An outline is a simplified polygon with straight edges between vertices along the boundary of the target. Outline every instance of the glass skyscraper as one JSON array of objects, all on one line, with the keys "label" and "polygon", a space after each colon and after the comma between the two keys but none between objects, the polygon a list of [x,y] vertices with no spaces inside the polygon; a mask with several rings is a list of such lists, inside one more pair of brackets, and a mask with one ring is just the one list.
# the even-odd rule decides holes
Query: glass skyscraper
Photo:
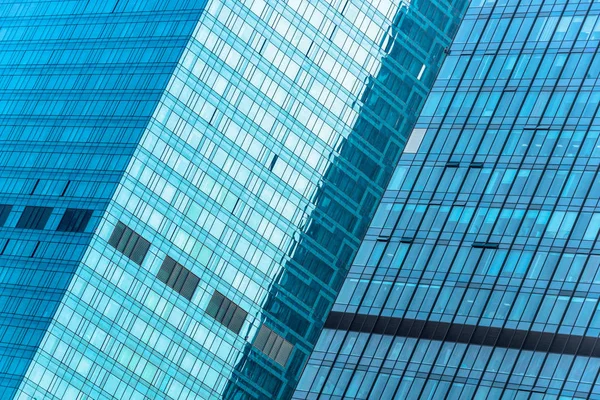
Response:
[{"label": "glass skyscraper", "polygon": [[600,165],[600,2],[588,0],[472,0],[377,211],[293,398],[420,399],[600,399],[600,180],[598,176]]},{"label": "glass skyscraper", "polygon": [[290,398],[399,158],[400,152],[424,104],[466,6],[466,1],[338,0],[283,1],[185,0],[4,0],[0,5],[0,244],[0,389],[2,398],[36,399],[251,398]]},{"label": "glass skyscraper", "polygon": [[[87,371],[105,380],[110,364],[97,356],[100,334],[90,323],[102,319],[101,329],[108,330],[115,322],[102,316],[110,306],[112,318],[118,318],[117,312],[123,303],[98,267],[124,278],[128,277],[112,265],[98,263],[87,269],[81,262],[92,254],[90,244],[98,242],[97,227],[107,225],[106,210],[175,68],[203,9],[203,4],[193,1],[145,2],[108,0],[98,1],[8,1],[0,2],[0,242],[0,399],[12,399],[21,385],[20,398],[76,398],[77,388],[84,385],[81,372]],[[117,344],[107,336],[105,352]],[[100,397],[94,390],[86,389],[91,397]],[[44,346],[53,346],[53,351],[43,350]],[[84,307],[87,301],[94,306]]]}]

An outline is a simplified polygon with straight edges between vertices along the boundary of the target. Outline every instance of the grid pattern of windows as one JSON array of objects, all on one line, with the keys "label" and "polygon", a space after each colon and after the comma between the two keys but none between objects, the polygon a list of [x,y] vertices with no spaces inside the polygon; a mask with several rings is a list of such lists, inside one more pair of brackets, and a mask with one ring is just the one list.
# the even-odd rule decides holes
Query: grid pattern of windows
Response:
[{"label": "grid pattern of windows", "polygon": [[[203,8],[203,1],[179,0],[157,1],[107,0],[74,1],[68,0],[0,0],[0,204],[13,205],[10,214],[0,213],[0,250],[0,398],[76,399],[81,392],[94,399],[141,397],[142,392],[149,398],[163,398],[150,384],[139,383],[114,366],[117,348],[108,339],[105,348],[100,342],[106,329],[121,340],[128,332],[111,331],[108,327],[117,323],[109,319],[96,331],[80,322],[94,312],[92,307],[58,322],[53,319],[91,243],[108,205],[194,28]],[[67,301],[71,308],[75,303],[109,307],[114,313],[123,303],[113,289],[101,284],[98,275],[86,274],[82,281],[99,288]],[[45,229],[15,229],[25,207],[46,207],[54,209],[45,223]],[[91,339],[87,346],[73,346],[67,350],[67,343],[77,342],[74,335]],[[105,243],[102,251],[137,266]],[[111,355],[92,368],[90,364],[97,352]],[[115,391],[107,395],[99,389],[103,384]],[[127,286],[123,277],[124,292],[136,290],[135,285]],[[61,345],[53,348],[50,344],[61,337]],[[152,365],[144,371],[144,378],[152,371]],[[116,273],[110,276],[119,280],[122,275]],[[107,370],[116,373],[109,379]]]},{"label": "grid pattern of windows", "polygon": [[[78,131],[79,137],[122,140],[122,147],[95,143],[83,148],[94,156],[77,158],[73,165],[91,165],[112,171],[100,174],[118,185],[95,185],[109,201],[30,368],[21,389],[24,396],[71,398],[86,392],[99,399],[136,397],[165,398],[289,398],[368,225],[437,72],[467,1],[415,3],[400,0],[314,1],[211,0],[199,16],[200,2],[189,0],[146,2],[112,0],[68,7],[67,1],[50,1],[57,13],[95,12],[123,22],[119,27],[105,29],[93,18],[86,18],[81,35],[92,40],[110,33],[124,38],[106,41],[106,45],[125,42],[127,51],[104,51],[99,59],[116,68],[106,80],[119,95],[128,82],[151,88],[150,94],[130,89],[119,103],[110,85],[104,93],[104,80],[94,80],[104,96],[79,90],[85,80],[65,79],[76,95],[82,92],[90,96],[78,101],[76,110],[93,122]],[[187,298],[156,279],[168,254],[183,264],[199,280],[195,293]],[[216,289],[251,315],[237,334],[205,312]],[[157,76],[129,76],[130,65],[142,60],[151,64]],[[55,112],[60,119],[74,107],[66,95]],[[63,58],[85,61],[96,51],[87,48]],[[50,189],[40,178],[27,187],[32,195]],[[68,179],[56,194],[67,198],[77,183]],[[145,37],[156,33],[162,38],[130,43],[126,36]],[[104,132],[119,123],[141,130]],[[190,38],[188,18],[198,22]],[[99,148],[115,159],[95,153]],[[169,61],[180,59],[174,71]],[[153,23],[164,20],[155,30]]]},{"label": "grid pattern of windows", "polygon": [[170,257],[166,257],[157,275],[158,279],[190,301],[191,300],[198,285],[200,279],[194,274],[180,264],[176,262]]},{"label": "grid pattern of windows", "polygon": [[232,301],[220,293],[215,291],[206,309],[207,314],[214,318],[221,323],[234,332],[239,333],[246,318],[248,313]]},{"label": "grid pattern of windows", "polygon": [[[456,30],[460,6],[445,12],[433,10],[429,18],[403,3],[362,1],[359,6],[340,2],[276,2],[216,0],[209,2],[126,170],[71,287],[56,317],[56,335],[51,333],[39,353],[50,354],[63,343],[61,332],[72,329],[71,314],[83,315],[81,327],[103,326],[105,320],[112,320],[109,342],[113,344],[121,331],[136,332],[118,347],[137,348],[136,354],[126,351],[117,359],[94,349],[95,365],[117,365],[127,369],[119,377],[129,376],[151,394],[158,386],[168,397],[248,396],[274,398],[289,398],[333,300],[385,185],[436,74],[449,41],[446,33]],[[105,246],[120,220],[152,243],[140,269]],[[168,253],[201,279],[191,302],[174,293],[154,277]],[[220,291],[253,316],[237,335],[205,313],[214,289]],[[251,345],[264,322],[278,335],[295,347],[285,367]],[[121,294],[117,316],[102,300],[76,301],[86,289],[100,297],[105,296],[88,285],[89,275],[99,278],[112,292]],[[91,348],[85,336],[74,336],[66,346]],[[142,376],[162,359],[151,388]],[[105,384],[98,390],[114,392],[113,385]],[[89,306],[100,311],[90,315]],[[170,346],[157,346],[167,340]]]},{"label": "grid pattern of windows", "polygon": [[[323,181],[313,200],[315,206],[301,234],[291,247],[291,258],[286,264],[281,276],[272,286],[262,313],[269,327],[294,345],[293,359],[282,373],[273,373],[280,369],[266,366],[262,352],[250,351],[228,386],[226,396],[282,398],[291,397],[299,376],[340,287],[363,234],[395,165],[404,144],[444,57],[444,49],[449,46],[450,40],[466,7],[464,1],[400,4],[399,8],[390,8],[390,26],[375,49],[383,56],[377,74],[366,80],[358,103],[362,105],[351,132],[336,150],[340,152],[325,172]],[[342,6],[341,13],[353,21],[356,15],[353,3],[330,2]],[[380,2],[376,9],[386,10],[386,2]],[[332,37],[339,40],[337,27]],[[252,382],[262,382],[260,390]],[[375,1],[368,6],[377,6]]]},{"label": "grid pattern of windows", "polygon": [[[309,363],[298,386],[297,399],[316,398],[316,393],[333,398],[365,399],[544,399],[555,397],[552,393],[561,389],[574,393],[570,398],[583,399],[596,398],[597,378],[600,368],[600,358],[583,355],[564,354],[498,346],[489,346],[377,334],[338,331],[326,329],[321,336]],[[332,354],[339,355],[333,362]]]},{"label": "grid pattern of windows", "polygon": [[323,354],[314,353],[297,396],[302,398],[333,393],[351,398],[390,397],[506,398],[599,398],[598,352],[594,351],[600,331],[600,246],[599,125],[600,56],[600,3],[592,1],[534,0],[472,1],[414,130],[409,149],[403,153],[326,325],[334,329],[323,334]]}]

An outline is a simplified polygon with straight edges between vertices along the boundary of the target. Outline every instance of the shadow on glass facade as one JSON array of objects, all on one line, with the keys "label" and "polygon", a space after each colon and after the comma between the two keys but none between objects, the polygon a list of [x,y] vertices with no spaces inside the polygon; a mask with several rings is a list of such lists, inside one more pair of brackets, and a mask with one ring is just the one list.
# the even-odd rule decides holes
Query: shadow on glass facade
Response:
[{"label": "shadow on glass facade", "polygon": [[292,394],[302,370],[312,350],[363,236],[389,179],[443,59],[445,51],[466,7],[466,2],[415,2],[401,6],[394,17],[392,25],[381,42],[381,49],[384,53],[380,70],[375,77],[370,77],[360,100],[362,108],[352,131],[336,150],[338,154],[325,174],[319,189],[312,200],[315,206],[303,231],[291,247],[290,260],[271,288],[264,307],[262,321],[296,346],[287,368],[282,368],[249,343],[225,394],[225,398],[289,398]]}]

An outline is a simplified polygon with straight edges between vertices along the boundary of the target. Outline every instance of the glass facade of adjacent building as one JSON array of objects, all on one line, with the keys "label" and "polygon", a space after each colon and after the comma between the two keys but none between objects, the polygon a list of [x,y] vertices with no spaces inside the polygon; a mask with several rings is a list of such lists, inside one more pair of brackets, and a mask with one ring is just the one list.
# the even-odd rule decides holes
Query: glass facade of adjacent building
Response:
[{"label": "glass facade of adjacent building", "polygon": [[423,105],[466,5],[465,1],[316,0],[306,1],[160,0],[24,1],[8,0],[0,3],[0,139],[5,150],[0,158],[0,241],[0,368],[2,397],[55,399],[230,398],[290,398],[397,162],[401,151]]},{"label": "glass facade of adjacent building", "polygon": [[600,227],[600,114],[600,3],[595,1],[533,0],[475,0],[471,3],[388,187],[296,391],[294,398],[380,398],[573,399],[600,398],[600,245],[598,239]]},{"label": "glass facade of adjacent building", "polygon": [[[145,2],[108,0],[88,1],[22,1],[8,0],[0,2],[0,237],[0,398],[12,398],[21,383],[100,221],[198,20],[202,7],[198,1]],[[51,386],[54,381],[48,375],[36,381],[62,398],[69,398],[60,386]],[[67,362],[76,367],[74,351]]]}]

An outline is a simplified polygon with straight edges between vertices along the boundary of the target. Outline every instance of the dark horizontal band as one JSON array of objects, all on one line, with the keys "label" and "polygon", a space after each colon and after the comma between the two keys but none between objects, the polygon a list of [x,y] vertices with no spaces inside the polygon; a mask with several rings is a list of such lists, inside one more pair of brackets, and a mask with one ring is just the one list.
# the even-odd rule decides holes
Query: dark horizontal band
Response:
[{"label": "dark horizontal band", "polygon": [[339,312],[330,312],[324,328],[361,332],[373,333],[413,338],[507,348],[595,357],[600,357],[600,339],[596,337],[572,335],[543,332],[441,322],[361,314],[355,314]]}]

